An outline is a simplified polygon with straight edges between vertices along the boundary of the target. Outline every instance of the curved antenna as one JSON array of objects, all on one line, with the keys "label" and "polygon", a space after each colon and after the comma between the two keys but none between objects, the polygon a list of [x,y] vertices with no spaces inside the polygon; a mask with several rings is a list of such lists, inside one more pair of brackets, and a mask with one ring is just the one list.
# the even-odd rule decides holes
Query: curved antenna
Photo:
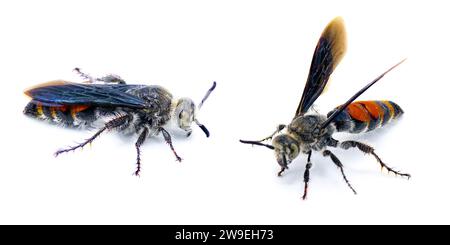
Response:
[{"label": "curved antenna", "polygon": [[194,119],[194,122],[201,128],[204,133],[205,133],[206,137],[209,137],[210,135],[209,131],[208,130],[203,124],[199,123],[197,119]]},{"label": "curved antenna", "polygon": [[212,86],[207,92],[201,101],[198,106],[198,110],[199,109],[201,108],[203,104],[209,96],[211,93],[216,87],[216,82],[214,81]]},{"label": "curved antenna", "polygon": [[[214,81],[212,86],[207,92],[201,101],[198,106],[198,109],[200,109],[213,90],[216,88],[216,82]],[[201,129],[205,134],[207,138],[208,136],[209,138],[210,134],[207,128],[196,119],[194,119],[194,121]]]},{"label": "curved antenna", "polygon": [[345,103],[336,110],[333,114],[329,116],[325,122],[320,126],[321,129],[325,128],[350,104],[374,84],[382,78],[382,77],[395,68],[406,60],[406,58],[401,61],[383,73],[371,82],[364,87],[354,95]]}]

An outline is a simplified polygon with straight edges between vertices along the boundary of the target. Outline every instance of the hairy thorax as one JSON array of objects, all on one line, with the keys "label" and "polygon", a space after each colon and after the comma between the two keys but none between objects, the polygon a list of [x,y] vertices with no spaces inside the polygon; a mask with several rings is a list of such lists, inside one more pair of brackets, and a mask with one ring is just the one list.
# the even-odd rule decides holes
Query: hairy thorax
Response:
[{"label": "hairy thorax", "polygon": [[134,115],[142,124],[146,124],[150,126],[150,129],[155,129],[161,126],[166,124],[170,119],[171,115],[172,101],[173,97],[171,93],[164,88],[160,86],[152,85],[154,86],[145,86],[137,88],[134,88],[126,92],[137,96],[145,101],[146,101],[146,108],[138,111]]},{"label": "hairy thorax", "polygon": [[326,119],[325,115],[315,114],[310,114],[297,117],[288,125],[287,133],[299,142],[301,148],[304,153],[308,152],[311,150],[319,151],[325,148],[334,130],[333,126],[329,126],[321,131],[320,126]]}]

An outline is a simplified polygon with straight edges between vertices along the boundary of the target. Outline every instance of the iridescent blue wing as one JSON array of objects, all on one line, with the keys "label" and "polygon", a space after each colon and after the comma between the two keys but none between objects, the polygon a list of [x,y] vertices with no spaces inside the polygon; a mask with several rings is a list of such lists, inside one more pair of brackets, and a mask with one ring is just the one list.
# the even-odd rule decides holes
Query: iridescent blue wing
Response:
[{"label": "iridescent blue wing", "polygon": [[330,76],[342,58],[346,50],[346,34],[344,24],[342,18],[337,17],[329,23],[322,33],[314,52],[307,81],[303,92],[302,97],[294,117],[306,113],[311,106],[324,90]]},{"label": "iridescent blue wing", "polygon": [[145,107],[145,101],[131,94],[126,92],[130,89],[145,86],[145,85],[110,84],[93,84],[73,83],[59,80],[38,85],[25,91],[26,96],[27,95],[37,102],[50,105],[81,105],[118,107],[143,108]]}]

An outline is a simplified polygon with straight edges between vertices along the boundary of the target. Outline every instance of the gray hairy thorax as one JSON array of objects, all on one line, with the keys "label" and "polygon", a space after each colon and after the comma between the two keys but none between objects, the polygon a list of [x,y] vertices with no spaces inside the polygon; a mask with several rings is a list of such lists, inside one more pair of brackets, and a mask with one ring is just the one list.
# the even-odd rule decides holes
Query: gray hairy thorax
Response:
[{"label": "gray hairy thorax", "polygon": [[332,134],[335,130],[333,125],[329,125],[326,129],[320,130],[320,125],[326,120],[326,116],[319,114],[310,114],[296,117],[288,126],[287,130],[288,134],[295,138],[300,144],[301,151],[307,154],[310,150],[319,151],[326,148],[328,142],[330,142]]},{"label": "gray hairy thorax", "polygon": [[134,95],[146,101],[146,108],[137,110],[133,109],[123,108],[124,111],[133,115],[133,123],[128,124],[135,127],[133,131],[137,133],[141,131],[143,127],[147,127],[151,131],[155,132],[162,126],[166,124],[171,118],[171,112],[173,95],[164,88],[160,86],[154,85],[150,86],[141,86],[128,90],[127,93]]}]

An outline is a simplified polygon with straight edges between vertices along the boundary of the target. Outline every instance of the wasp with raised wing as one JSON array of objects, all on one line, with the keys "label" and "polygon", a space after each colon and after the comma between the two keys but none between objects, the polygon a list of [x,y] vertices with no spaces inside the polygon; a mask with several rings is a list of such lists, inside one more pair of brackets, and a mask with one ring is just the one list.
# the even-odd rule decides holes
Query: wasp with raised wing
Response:
[{"label": "wasp with raised wing", "polygon": [[[389,171],[401,176],[410,177],[409,174],[399,172],[386,165],[375,152],[372,147],[364,143],[351,140],[340,142],[332,137],[335,132],[361,133],[369,131],[382,126],[401,115],[404,111],[395,103],[387,100],[367,101],[355,101],[358,97],[390,71],[399,65],[402,61],[392,67],[368,84],[343,104],[330,111],[326,116],[309,110],[317,98],[322,94],[330,76],[342,58],[346,50],[346,34],[342,18],[337,17],[328,24],[322,33],[314,52],[306,84],[299,104],[293,119],[289,125],[279,125],[274,133],[268,137],[258,141],[240,140],[241,143],[264,146],[274,150],[277,161],[281,168],[278,173],[279,177],[287,169],[289,164],[301,153],[307,154],[307,162],[304,173],[304,186],[303,199],[307,198],[308,184],[310,179],[311,157],[313,151],[319,152],[325,157],[329,157],[339,169],[348,187],[356,194],[355,190],[348,180],[344,172],[342,162],[327,148],[336,147],[344,149],[356,148],[365,153],[373,155],[381,166]],[[264,140],[272,140],[272,144],[264,144]]]},{"label": "wasp with raised wing", "polygon": [[175,123],[177,127],[185,131],[187,138],[192,133],[191,124],[194,123],[200,127],[208,138],[210,134],[206,127],[197,120],[196,114],[210,94],[216,88],[216,83],[210,88],[198,106],[189,98],[181,98],[175,99],[170,92],[161,86],[153,85],[142,85],[128,84],[117,75],[110,75],[100,78],[94,78],[82,72],[78,67],[74,70],[87,80],[83,83],[76,83],[60,80],[45,83],[26,90],[25,94],[31,98],[24,110],[24,114],[33,117],[69,127],[94,127],[101,123],[100,129],[91,137],[82,143],[70,148],[58,150],[55,155],[75,150],[93,142],[103,132],[109,130],[115,130],[126,133],[136,133],[138,137],[135,146],[137,153],[137,168],[134,174],[139,175],[141,169],[140,148],[146,138],[162,134],[166,142],[170,147],[178,162],[182,160],[173,147],[172,137],[165,127],[171,121]]}]

